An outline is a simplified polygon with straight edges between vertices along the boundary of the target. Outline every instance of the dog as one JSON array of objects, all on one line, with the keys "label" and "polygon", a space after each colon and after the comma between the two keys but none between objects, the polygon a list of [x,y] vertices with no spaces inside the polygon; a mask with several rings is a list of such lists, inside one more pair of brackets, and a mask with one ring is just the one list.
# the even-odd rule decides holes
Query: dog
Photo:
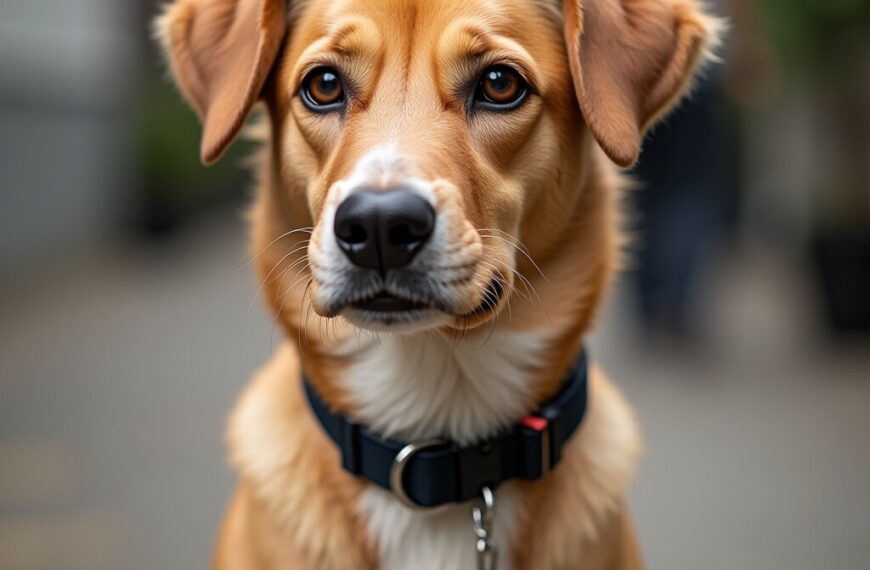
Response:
[{"label": "dog", "polygon": [[201,160],[216,162],[239,133],[255,105],[263,109],[266,135],[257,158],[257,192],[250,216],[254,259],[268,306],[287,339],[243,393],[229,422],[230,460],[241,477],[222,524],[214,556],[215,569],[462,569],[469,568],[627,570],[643,567],[625,498],[642,442],[631,410],[582,345],[618,267],[623,243],[619,209],[622,169],[636,162],[645,132],[682,97],[715,41],[718,22],[689,0],[172,0],[155,23],[173,79],[202,122]]}]

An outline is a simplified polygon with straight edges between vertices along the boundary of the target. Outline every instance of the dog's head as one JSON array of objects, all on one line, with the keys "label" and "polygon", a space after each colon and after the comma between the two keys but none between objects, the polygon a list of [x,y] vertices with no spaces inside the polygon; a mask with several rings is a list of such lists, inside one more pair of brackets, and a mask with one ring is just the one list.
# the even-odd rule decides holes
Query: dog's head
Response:
[{"label": "dog's head", "polygon": [[473,328],[497,315],[532,259],[557,248],[576,209],[577,180],[582,177],[590,133],[613,162],[626,167],[636,160],[644,131],[669,108],[684,89],[703,52],[709,33],[707,23],[690,0],[433,0],[176,0],[161,18],[159,29],[176,82],[203,121],[202,160],[216,161],[237,134],[255,101],[264,99],[270,114],[275,184],[288,207],[303,211],[313,230],[307,247],[312,305],[321,316],[341,315],[359,327],[377,330],[416,330],[433,327]]}]

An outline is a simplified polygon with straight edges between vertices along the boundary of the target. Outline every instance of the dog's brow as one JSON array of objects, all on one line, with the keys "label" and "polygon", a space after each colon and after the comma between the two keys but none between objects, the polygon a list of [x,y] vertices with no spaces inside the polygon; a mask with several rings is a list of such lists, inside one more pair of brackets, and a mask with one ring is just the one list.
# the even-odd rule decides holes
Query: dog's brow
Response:
[{"label": "dog's brow", "polygon": [[457,57],[479,57],[493,48],[493,35],[481,26],[471,23],[463,22],[448,28],[443,35],[440,42],[440,51],[450,59]]},{"label": "dog's brow", "polygon": [[461,29],[458,33],[464,35],[468,40],[469,55],[475,56],[481,54],[489,49],[492,44],[491,35],[485,30],[477,26],[471,25],[467,25]]},{"label": "dog's brow", "polygon": [[377,50],[380,43],[379,35],[377,29],[370,20],[360,17],[336,22],[328,31],[324,37],[330,50],[345,56],[369,52]]},{"label": "dog's brow", "polygon": [[356,22],[347,22],[341,24],[329,34],[331,44],[334,49],[342,53],[346,53],[350,51],[351,45],[353,42],[351,40],[353,35],[358,31],[359,27]]},{"label": "dog's brow", "polygon": [[510,62],[517,66],[533,80],[538,80],[535,70],[534,61],[525,49],[514,39],[473,23],[464,22],[448,30],[443,36],[439,46],[439,61],[443,63],[481,58],[490,54],[494,57]]}]

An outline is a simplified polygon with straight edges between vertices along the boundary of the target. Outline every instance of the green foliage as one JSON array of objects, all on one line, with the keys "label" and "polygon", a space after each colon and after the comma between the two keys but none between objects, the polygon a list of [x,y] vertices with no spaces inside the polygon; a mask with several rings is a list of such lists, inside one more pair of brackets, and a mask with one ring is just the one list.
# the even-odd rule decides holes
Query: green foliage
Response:
[{"label": "green foliage", "polygon": [[770,33],[790,67],[798,69],[823,65],[840,52],[843,44],[851,44],[856,41],[865,41],[870,30],[870,0],[761,0],[761,4]]},{"label": "green foliage", "polygon": [[142,79],[135,116],[135,138],[141,163],[145,208],[153,212],[158,211],[171,217],[183,216],[206,204],[243,191],[245,184],[245,171],[239,167],[240,157],[250,152],[249,145],[237,142],[220,162],[206,169],[199,161],[200,126],[197,118],[170,83],[157,68],[149,68]]}]

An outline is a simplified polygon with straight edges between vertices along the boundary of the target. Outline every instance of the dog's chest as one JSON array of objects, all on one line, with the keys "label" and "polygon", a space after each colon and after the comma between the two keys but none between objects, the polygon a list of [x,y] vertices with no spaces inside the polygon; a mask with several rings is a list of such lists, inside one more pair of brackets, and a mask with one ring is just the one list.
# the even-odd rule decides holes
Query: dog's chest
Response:
[{"label": "dog's chest", "polygon": [[[471,504],[452,505],[436,512],[414,511],[402,505],[387,492],[379,488],[371,487],[360,499],[359,507],[367,522],[368,530],[378,546],[380,570],[442,570],[446,569],[467,570],[476,570],[476,537],[473,532],[471,510]],[[493,532],[496,545],[500,546],[498,570],[512,570],[510,547],[515,534],[518,517],[518,497],[509,484],[504,484],[497,493],[497,512]]]},{"label": "dog's chest", "polygon": [[[474,336],[458,342],[435,333],[409,336],[355,339],[346,347],[352,363],[343,375],[344,383],[352,393],[362,422],[393,439],[411,440],[439,436],[464,444],[489,436],[517,420],[530,406],[531,371],[539,364],[549,339],[546,332],[498,332],[490,336]],[[386,491],[372,486],[360,499],[359,507],[378,550],[382,569],[475,569],[476,554],[470,504],[452,505],[435,513],[411,510]],[[498,490],[495,538],[502,548],[499,569],[510,569],[509,550],[518,517],[518,500],[507,483]]]}]

